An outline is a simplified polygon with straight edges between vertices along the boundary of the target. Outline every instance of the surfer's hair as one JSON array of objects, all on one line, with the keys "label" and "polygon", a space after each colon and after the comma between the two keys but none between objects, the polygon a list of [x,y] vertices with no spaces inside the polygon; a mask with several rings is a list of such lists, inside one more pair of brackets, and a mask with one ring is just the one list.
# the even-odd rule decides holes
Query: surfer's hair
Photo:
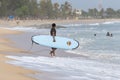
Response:
[{"label": "surfer's hair", "polygon": [[56,27],[56,24],[54,23],[53,22],[52,27]]}]

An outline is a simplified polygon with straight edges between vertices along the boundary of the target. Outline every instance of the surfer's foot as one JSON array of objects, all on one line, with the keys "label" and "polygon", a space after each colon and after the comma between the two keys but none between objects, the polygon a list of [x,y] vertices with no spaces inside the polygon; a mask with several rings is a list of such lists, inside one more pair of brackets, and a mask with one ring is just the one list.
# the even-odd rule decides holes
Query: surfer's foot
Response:
[{"label": "surfer's foot", "polygon": [[50,54],[52,56],[53,56],[52,53],[54,51],[50,51],[49,55]]}]

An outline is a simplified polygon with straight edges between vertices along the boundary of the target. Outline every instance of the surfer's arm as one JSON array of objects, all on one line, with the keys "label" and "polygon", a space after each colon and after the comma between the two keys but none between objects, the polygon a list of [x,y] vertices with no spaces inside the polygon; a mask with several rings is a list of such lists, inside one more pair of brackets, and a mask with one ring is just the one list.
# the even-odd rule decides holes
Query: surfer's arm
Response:
[{"label": "surfer's arm", "polygon": [[52,36],[56,36],[55,32],[52,32]]},{"label": "surfer's arm", "polygon": [[52,34],[53,38],[53,42],[57,41],[55,39],[55,37],[56,35],[54,31]]},{"label": "surfer's arm", "polygon": [[53,27],[50,32],[51,34],[52,37],[53,35],[53,42],[57,41],[55,40],[56,32],[56,31]]}]

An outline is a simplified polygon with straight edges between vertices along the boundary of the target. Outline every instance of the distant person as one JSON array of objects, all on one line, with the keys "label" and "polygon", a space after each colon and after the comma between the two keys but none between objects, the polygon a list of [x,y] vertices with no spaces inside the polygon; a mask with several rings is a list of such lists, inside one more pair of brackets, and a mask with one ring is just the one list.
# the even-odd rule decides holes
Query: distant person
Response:
[{"label": "distant person", "polygon": [[[55,38],[56,34],[56,30],[55,27],[56,29],[56,24],[54,23],[53,22],[52,27],[50,31],[50,35],[53,36],[53,42],[56,42]],[[51,52],[50,50],[50,55],[53,56],[55,56],[55,50],[58,48],[52,48],[54,47],[50,48],[53,50]]]},{"label": "distant person", "polygon": [[113,34],[111,32],[110,36],[113,37]]},{"label": "distant person", "polygon": [[111,33],[107,32],[106,36],[110,36],[110,34]]},{"label": "distant person", "polygon": [[96,36],[96,34],[93,35]]}]

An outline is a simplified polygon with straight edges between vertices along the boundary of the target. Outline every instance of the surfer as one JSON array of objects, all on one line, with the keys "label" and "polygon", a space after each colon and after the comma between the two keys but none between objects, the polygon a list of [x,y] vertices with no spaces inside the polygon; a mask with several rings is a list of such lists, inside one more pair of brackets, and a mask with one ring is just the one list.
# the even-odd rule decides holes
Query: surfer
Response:
[{"label": "surfer", "polygon": [[53,22],[52,27],[50,31],[51,36],[53,36],[53,42],[55,42],[56,31],[55,26],[56,28],[56,24],[54,23]]},{"label": "surfer", "polygon": [[106,36],[110,36],[110,34],[111,33],[107,32]]},{"label": "surfer", "polygon": [[111,32],[110,37],[113,37],[113,34]]},{"label": "surfer", "polygon": [[96,34],[93,35],[96,36]]},{"label": "surfer", "polygon": [[[50,31],[50,35],[53,36],[53,42],[56,42],[55,38],[56,34],[56,28],[55,30],[56,24],[54,23],[53,22],[52,27]],[[52,46],[52,51],[50,51],[50,55],[53,56],[55,56],[55,50],[58,48],[53,48]]]}]

